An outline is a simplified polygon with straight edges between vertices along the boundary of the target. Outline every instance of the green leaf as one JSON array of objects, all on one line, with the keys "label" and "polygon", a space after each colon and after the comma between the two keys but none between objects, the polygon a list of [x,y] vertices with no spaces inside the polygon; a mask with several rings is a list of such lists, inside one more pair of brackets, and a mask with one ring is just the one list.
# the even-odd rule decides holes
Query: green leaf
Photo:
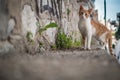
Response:
[{"label": "green leaf", "polygon": [[71,9],[67,8],[67,15],[69,15],[71,11],[69,10]]},{"label": "green leaf", "polygon": [[49,28],[54,28],[59,26],[57,24],[52,22],[53,23],[50,23],[43,28],[39,29],[39,33],[41,34],[41,33]]},{"label": "green leaf", "polygon": [[49,28],[59,27],[58,26],[56,23],[53,22],[45,26],[46,29]]},{"label": "green leaf", "polygon": [[33,42],[32,38],[33,36],[32,32],[30,32],[28,31],[26,35],[26,37],[29,42]]}]

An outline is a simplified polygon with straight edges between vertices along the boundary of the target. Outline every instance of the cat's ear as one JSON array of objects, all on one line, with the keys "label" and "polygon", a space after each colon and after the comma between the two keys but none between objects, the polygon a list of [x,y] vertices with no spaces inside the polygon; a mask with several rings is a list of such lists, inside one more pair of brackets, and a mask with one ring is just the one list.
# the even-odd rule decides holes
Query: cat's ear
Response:
[{"label": "cat's ear", "polygon": [[84,9],[82,5],[80,5],[80,10],[83,10]]},{"label": "cat's ear", "polygon": [[90,9],[88,11],[90,15],[92,13],[93,9]]}]

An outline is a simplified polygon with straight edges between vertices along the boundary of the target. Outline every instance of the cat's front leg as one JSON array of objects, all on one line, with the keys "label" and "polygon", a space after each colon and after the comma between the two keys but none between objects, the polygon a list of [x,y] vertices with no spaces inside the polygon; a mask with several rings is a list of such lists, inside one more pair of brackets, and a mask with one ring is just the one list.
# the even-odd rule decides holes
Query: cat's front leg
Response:
[{"label": "cat's front leg", "polygon": [[88,45],[87,38],[88,37],[85,37],[84,42],[84,50],[88,49],[87,48],[87,43]]},{"label": "cat's front leg", "polygon": [[91,46],[92,34],[88,34],[87,39],[87,49],[90,50],[91,50]]}]

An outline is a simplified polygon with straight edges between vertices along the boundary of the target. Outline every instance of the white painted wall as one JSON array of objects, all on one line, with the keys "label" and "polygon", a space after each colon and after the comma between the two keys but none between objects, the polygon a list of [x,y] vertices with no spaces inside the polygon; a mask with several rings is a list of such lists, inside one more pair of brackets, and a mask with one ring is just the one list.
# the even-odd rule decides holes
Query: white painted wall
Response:
[{"label": "white painted wall", "polygon": [[24,7],[21,13],[22,21],[22,33],[25,37],[27,33],[28,32],[32,32],[33,36],[34,39],[36,33],[37,27],[36,22],[37,24],[37,22],[34,11],[33,12],[30,5],[24,5]]}]

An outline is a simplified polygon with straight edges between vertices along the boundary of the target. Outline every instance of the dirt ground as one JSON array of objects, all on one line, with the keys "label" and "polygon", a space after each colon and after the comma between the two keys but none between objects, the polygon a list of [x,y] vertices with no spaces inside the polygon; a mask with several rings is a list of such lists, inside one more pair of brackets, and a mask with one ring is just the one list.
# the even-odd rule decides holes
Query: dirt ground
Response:
[{"label": "dirt ground", "polygon": [[106,51],[102,50],[98,50],[86,51],[78,49],[73,49],[75,50],[64,50],[52,51],[48,51],[34,55],[27,54],[18,52],[10,52],[9,54],[5,54],[0,56],[0,80],[120,80],[120,66],[115,58],[107,54]]}]

